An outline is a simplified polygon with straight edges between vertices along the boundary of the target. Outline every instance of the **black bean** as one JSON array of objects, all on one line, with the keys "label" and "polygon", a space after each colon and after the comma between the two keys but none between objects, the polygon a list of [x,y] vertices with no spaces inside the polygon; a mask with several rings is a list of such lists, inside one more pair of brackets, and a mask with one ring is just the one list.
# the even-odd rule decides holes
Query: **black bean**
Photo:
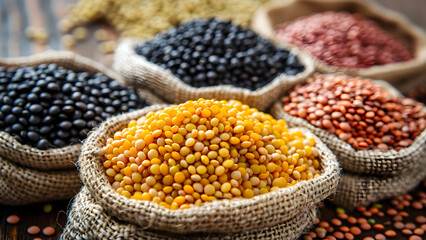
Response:
[{"label": "black bean", "polygon": [[42,149],[61,147],[71,144],[78,143],[85,138],[90,129],[100,123],[106,118],[125,110],[141,108],[146,105],[145,101],[138,96],[134,90],[120,85],[115,81],[101,74],[91,74],[84,72],[76,72],[62,68],[54,64],[42,64],[32,67],[9,68],[9,69],[0,68],[0,131],[8,132],[20,142]]}]

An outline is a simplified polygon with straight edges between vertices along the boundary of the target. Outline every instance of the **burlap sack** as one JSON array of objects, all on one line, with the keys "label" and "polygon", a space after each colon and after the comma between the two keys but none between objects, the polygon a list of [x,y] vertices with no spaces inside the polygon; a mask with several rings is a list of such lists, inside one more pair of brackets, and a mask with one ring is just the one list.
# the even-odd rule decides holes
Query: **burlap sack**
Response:
[{"label": "burlap sack", "polygon": [[[413,144],[398,151],[394,150],[385,151],[375,150],[356,150],[348,143],[338,138],[337,135],[329,133],[327,130],[316,127],[305,120],[301,118],[292,116],[283,110],[283,105],[280,98],[272,107],[270,111],[273,116],[278,119],[284,119],[290,127],[303,127],[308,129],[320,138],[333,152],[337,157],[340,165],[344,170],[356,173],[378,175],[391,175],[395,176],[413,169],[418,168],[425,170],[426,160],[426,129],[413,141]],[[402,96],[398,91],[385,81],[375,80],[375,82],[391,92],[394,96]]]},{"label": "burlap sack", "polygon": [[298,215],[291,219],[278,225],[264,229],[232,234],[210,233],[200,233],[180,235],[162,231],[157,231],[146,229],[131,223],[120,221],[116,218],[109,215],[104,209],[90,194],[87,188],[83,187],[81,191],[76,197],[68,216],[67,224],[60,238],[61,240],[72,239],[127,239],[125,240],[138,239],[163,240],[170,239],[186,239],[190,240],[201,239],[245,239],[250,240],[265,239],[276,239],[284,240],[297,239],[301,234],[306,232],[313,226],[317,213],[316,206],[306,210],[301,211]]},{"label": "burlap sack", "polygon": [[31,203],[68,199],[72,198],[79,190],[82,184],[78,176],[78,172],[74,169],[50,171],[34,170],[35,169],[24,168],[12,162],[0,157],[0,204],[13,205],[23,205]]},{"label": "burlap sack", "polygon": [[338,181],[339,169],[335,156],[319,139],[307,130],[301,129],[305,135],[315,137],[317,141],[317,146],[320,153],[322,173],[319,178],[303,181],[293,186],[257,196],[251,199],[240,199],[216,201],[205,203],[201,206],[182,210],[170,210],[150,201],[140,201],[126,198],[113,190],[107,178],[102,165],[102,147],[106,145],[107,138],[112,137],[114,133],[126,127],[129,121],[143,116],[150,112],[164,108],[164,105],[155,105],[141,110],[108,119],[91,133],[84,143],[78,163],[80,168],[80,177],[90,193],[96,201],[108,214],[120,220],[128,222],[150,230],[163,230],[176,233],[213,232],[220,233],[229,233],[243,232],[262,229],[278,225],[292,218],[321,201],[334,192]]},{"label": "burlap sack", "polygon": [[[77,144],[61,148],[54,149],[42,150],[25,145],[18,142],[8,133],[0,131],[0,156],[4,157],[23,166],[29,167],[42,170],[63,169],[67,169],[74,168],[80,152],[81,144]],[[125,83],[120,76],[104,66],[94,61],[71,52],[63,52],[50,51],[39,54],[33,55],[29,57],[7,58],[0,58],[0,67],[15,67],[32,65],[36,65],[44,63],[54,63],[65,68],[77,71],[86,71],[92,73],[96,73],[100,72],[124,85]],[[149,91],[140,89],[137,93],[150,104],[163,102]]]},{"label": "burlap sack", "polygon": [[228,100],[232,99],[237,100],[256,108],[260,110],[264,110],[279,96],[287,89],[308,77],[313,71],[314,67],[311,58],[304,56],[299,56],[297,48],[291,51],[305,67],[304,71],[294,76],[290,76],[282,74],[277,77],[271,82],[265,86],[254,91],[229,85],[223,85],[217,86],[196,88],[185,83],[172,74],[170,71],[148,61],[144,57],[137,54],[134,49],[137,43],[141,43],[141,40],[129,39],[124,39],[119,45],[115,51],[113,67],[122,75],[127,82],[137,87],[148,88],[152,90],[154,94],[161,96],[166,100],[172,103],[180,103],[189,100],[195,100],[199,98]]},{"label": "burlap sack", "polygon": [[414,53],[415,57],[409,61],[389,64],[367,68],[353,69],[332,66],[304,51],[302,53],[314,59],[315,69],[323,73],[342,72],[349,74],[386,80],[394,82],[419,73],[426,67],[426,35],[424,31],[412,23],[404,16],[397,12],[387,9],[376,4],[371,1],[357,0],[277,0],[269,2],[261,7],[254,15],[252,23],[252,29],[265,37],[273,39],[278,42],[284,42],[275,36],[274,29],[279,25],[296,19],[303,16],[308,16],[319,12],[330,11],[344,11],[352,13],[357,13],[368,19],[375,21],[381,28],[390,34]]},{"label": "burlap sack", "polygon": [[426,171],[422,168],[418,168],[404,174],[397,176],[385,177],[362,175],[355,174],[345,171],[341,173],[341,176],[335,197],[333,202],[340,206],[350,209],[363,205],[364,206],[388,198],[392,198],[410,191],[410,190],[415,188],[426,176]]}]

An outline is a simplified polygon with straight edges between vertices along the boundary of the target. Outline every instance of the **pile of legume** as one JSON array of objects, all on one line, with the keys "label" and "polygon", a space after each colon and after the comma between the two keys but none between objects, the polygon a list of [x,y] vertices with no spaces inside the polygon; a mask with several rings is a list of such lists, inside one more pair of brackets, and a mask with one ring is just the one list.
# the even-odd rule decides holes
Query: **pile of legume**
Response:
[{"label": "pile of legume", "polygon": [[226,20],[231,20],[237,24],[248,26],[254,12],[265,0],[181,0],[177,1],[173,0],[122,0],[118,1],[110,0],[99,1],[89,0],[81,0],[73,9],[70,15],[60,22],[60,28],[64,31],[68,31],[77,26],[101,19],[106,21],[110,25],[115,27],[118,31],[122,32],[122,36],[138,37],[143,38],[150,37],[160,32],[178,24],[183,21],[189,19],[217,17]]},{"label": "pile of legume", "polygon": [[191,101],[159,111],[150,113],[146,116],[130,122],[127,128],[115,133],[114,137],[107,140],[107,144],[104,148],[104,168],[112,187],[120,194],[129,198],[141,200],[151,200],[167,208],[182,209],[218,199],[229,199],[235,197],[251,198],[257,195],[277,190],[282,187],[291,186],[302,180],[308,180],[319,176],[320,170],[319,154],[315,146],[315,138],[306,138],[300,131],[288,132],[284,120],[275,120],[269,115],[235,101],[228,102],[201,99],[197,101]]},{"label": "pile of legume", "polygon": [[402,98],[394,97],[391,93],[372,81],[360,78],[341,75],[317,75],[312,78],[308,79],[306,84],[296,86],[289,96],[283,98],[284,110],[294,116],[303,118],[313,125],[325,129],[351,144],[353,148],[360,150],[367,149],[378,149],[384,151],[392,149],[399,150],[412,144],[413,140],[426,128],[426,116],[423,110],[424,104],[409,98]]},{"label": "pile of legume", "polygon": [[136,47],[136,52],[145,57],[150,61],[168,69],[180,79],[194,87],[213,86],[223,84],[228,84],[253,90],[262,87],[270,82],[277,76],[282,73],[294,75],[304,70],[304,66],[299,63],[296,56],[281,48],[277,48],[270,42],[252,31],[233,24],[229,21],[225,22],[212,19],[208,20],[197,20],[181,25],[155,37],[153,40]]},{"label": "pile of legume", "polygon": [[357,14],[352,14],[344,12],[323,12],[307,17],[302,17],[292,22],[283,24],[276,29],[277,36],[288,42],[304,49],[316,57],[326,62],[331,65],[349,68],[366,68],[376,65],[380,65],[398,62],[407,61],[413,58],[413,54],[405,48],[402,44],[398,42],[390,35],[379,28],[376,23],[368,20]]},{"label": "pile of legume", "polygon": [[135,90],[120,85],[115,81],[102,74],[90,74],[86,72],[76,72],[51,64],[43,64],[36,66],[28,66],[16,68],[0,68],[0,130],[7,132],[20,142],[41,149],[61,147],[71,144],[80,143],[91,129],[107,118],[115,114],[140,108],[146,105],[145,101],[138,96]]}]

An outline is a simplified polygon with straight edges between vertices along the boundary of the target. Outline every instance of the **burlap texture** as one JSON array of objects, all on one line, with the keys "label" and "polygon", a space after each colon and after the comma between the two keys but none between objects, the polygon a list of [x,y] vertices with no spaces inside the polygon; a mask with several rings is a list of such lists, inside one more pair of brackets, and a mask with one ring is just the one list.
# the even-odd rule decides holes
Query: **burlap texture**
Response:
[{"label": "burlap texture", "polygon": [[[4,157],[23,166],[29,167],[42,170],[63,169],[67,169],[74,168],[80,152],[81,144],[77,144],[55,149],[42,150],[22,144],[17,141],[8,133],[0,131],[0,156]],[[54,63],[67,69],[78,71],[86,71],[92,73],[102,73],[124,85],[126,84],[119,75],[102,65],[94,61],[71,52],[63,52],[50,51],[39,54],[33,55],[29,57],[7,58],[0,58],[0,67],[16,67],[33,65]],[[160,99],[148,91],[140,89],[137,93],[150,104],[159,103],[163,103]]]},{"label": "burlap texture", "polygon": [[231,234],[209,233],[201,233],[181,235],[163,231],[155,231],[143,228],[133,224],[120,221],[109,215],[103,208],[90,194],[87,188],[83,187],[81,191],[74,200],[73,206],[68,214],[67,224],[60,238],[61,240],[72,239],[144,239],[155,240],[178,239],[186,239],[190,240],[201,239],[248,239],[252,240],[263,239],[277,239],[284,240],[296,239],[303,233],[307,232],[313,225],[316,218],[316,206],[302,211],[295,217],[275,226],[260,230]]},{"label": "burlap texture", "polygon": [[211,99],[229,100],[232,99],[237,100],[263,111],[272,104],[271,103],[287,89],[291,87],[310,76],[314,69],[312,60],[308,57],[298,55],[299,50],[295,49],[291,51],[305,67],[304,71],[294,76],[290,76],[282,74],[277,77],[271,82],[265,86],[254,91],[229,85],[224,85],[196,88],[185,83],[172,74],[170,71],[148,61],[144,57],[137,54],[134,49],[137,43],[141,43],[143,40],[131,39],[124,39],[119,45],[115,52],[113,67],[123,76],[125,80],[136,87],[149,88],[157,95],[172,103],[181,103],[190,100],[195,100],[200,98]]},{"label": "burlap texture", "polygon": [[32,203],[68,199],[72,198],[79,190],[82,184],[79,178],[78,173],[75,169],[48,171],[36,170],[22,167],[5,159],[0,157],[0,204],[13,205],[23,205]]},{"label": "burlap texture", "polygon": [[[317,71],[326,73],[343,72],[348,74],[381,79],[394,82],[417,74],[423,70],[426,66],[426,35],[424,31],[412,23],[404,16],[397,12],[385,8],[376,4],[371,1],[357,0],[278,0],[269,2],[261,7],[254,15],[252,23],[252,29],[265,37],[272,39],[276,42],[284,42],[276,36],[274,30],[278,25],[295,20],[300,17],[326,11],[344,11],[352,13],[357,13],[366,18],[374,21],[384,30],[390,34],[414,53],[414,59],[409,61],[389,64],[367,68],[362,68],[352,69],[332,66],[323,61],[318,59],[306,51],[302,51],[302,54],[311,57],[314,61],[315,67]],[[286,42],[286,45],[290,46],[292,45]]]},{"label": "burlap texture", "polygon": [[422,168],[418,168],[404,174],[397,176],[385,177],[362,175],[355,174],[344,171],[342,172],[337,191],[333,202],[338,205],[350,209],[363,205],[365,206],[387,198],[391,198],[408,192],[419,184],[426,176],[426,171]]},{"label": "burlap texture", "polygon": [[[344,170],[356,173],[378,175],[384,175],[395,176],[413,169],[418,168],[425,170],[426,160],[426,129],[415,139],[411,145],[398,151],[394,150],[385,151],[375,150],[356,150],[348,143],[338,138],[337,135],[329,133],[327,130],[316,127],[305,120],[301,118],[292,116],[284,111],[282,102],[280,98],[271,108],[270,111],[273,116],[278,119],[284,119],[290,127],[303,127],[308,129],[320,138],[336,155],[340,165]],[[396,96],[402,96],[398,91],[385,81],[375,80],[375,82],[391,92]]]},{"label": "burlap texture", "polygon": [[80,177],[90,193],[108,214],[120,220],[135,224],[141,227],[152,230],[164,230],[176,233],[213,232],[220,233],[230,233],[251,231],[271,227],[291,219],[303,211],[310,208],[334,192],[338,181],[339,169],[335,156],[319,139],[307,130],[302,129],[305,135],[317,138],[317,147],[321,156],[322,173],[319,178],[303,181],[293,186],[257,196],[251,199],[239,199],[215,201],[206,203],[199,207],[193,207],[189,209],[170,210],[150,201],[141,201],[125,198],[113,190],[104,172],[102,164],[102,148],[106,143],[108,137],[112,137],[115,132],[126,127],[129,121],[144,116],[149,112],[164,108],[164,105],[155,105],[141,110],[111,118],[106,121],[93,131],[84,143],[78,163],[80,167]]}]

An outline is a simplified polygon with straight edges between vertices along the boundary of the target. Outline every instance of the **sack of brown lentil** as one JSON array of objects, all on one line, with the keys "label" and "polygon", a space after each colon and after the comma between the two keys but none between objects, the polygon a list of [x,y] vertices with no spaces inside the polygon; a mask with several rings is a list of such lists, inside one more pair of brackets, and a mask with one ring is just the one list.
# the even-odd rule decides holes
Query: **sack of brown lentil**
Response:
[{"label": "sack of brown lentil", "polygon": [[[279,119],[283,119],[292,127],[296,126],[307,128],[324,141],[337,157],[340,165],[345,171],[363,174],[397,176],[417,168],[425,170],[426,160],[426,147],[425,112],[424,105],[407,98],[402,98],[402,94],[385,81],[376,80],[372,81],[355,77],[337,74],[330,74],[322,75],[318,74],[307,80],[310,85],[301,85],[303,89],[296,87],[296,91],[307,92],[301,95],[291,90],[286,95],[290,101],[284,105],[280,98],[271,108],[272,115]],[[313,106],[312,112],[307,106],[297,105],[305,101],[321,101],[322,109],[317,109]],[[354,136],[367,130],[370,126],[374,126],[373,130],[370,135],[375,133],[374,138],[368,134],[360,136]],[[349,140],[364,137],[364,141],[368,138],[372,139],[370,144]],[[297,112],[295,116],[285,111],[283,107],[293,108],[293,104]],[[412,134],[408,137],[402,138],[393,134],[402,134],[402,131]],[[316,109],[321,116],[314,120],[308,115],[313,112],[316,117]],[[381,118],[373,118],[371,123],[366,116],[375,114]],[[370,122],[366,124],[352,126],[353,122],[366,122]],[[350,125],[351,132],[346,131],[346,125]],[[326,120],[333,125],[327,128]],[[357,111],[349,114],[351,108]],[[342,92],[345,87],[352,88],[346,90]],[[354,119],[355,115],[359,116],[358,120]],[[372,100],[374,97],[381,100]],[[400,144],[395,140],[399,138]],[[402,99],[398,104],[397,99]],[[330,129],[336,133],[330,133]],[[416,139],[410,139],[413,135]],[[334,94],[338,94],[336,99]],[[373,108],[368,104],[373,104]]]},{"label": "sack of brown lentil", "polygon": [[140,87],[148,87],[156,94],[173,103],[179,103],[200,98],[212,98],[228,100],[235,99],[264,111],[283,91],[309,76],[313,71],[313,64],[310,58],[299,55],[297,49],[290,51],[284,48],[277,48],[272,43],[249,30],[227,22],[213,20],[198,20],[173,28],[151,40],[134,40],[128,39],[121,42],[117,48],[114,61],[114,68],[131,84]]},{"label": "sack of brown lentil", "polygon": [[[70,52],[59,52],[51,51],[27,57],[0,59],[0,74],[1,78],[0,93],[1,98],[0,121],[0,156],[26,167],[43,170],[64,169],[74,168],[80,151],[81,141],[90,130],[89,125],[95,125],[120,110],[139,108],[151,103],[162,103],[160,99],[146,90],[137,90],[143,103],[135,105],[136,94],[131,95],[127,94],[124,100],[131,101],[133,105],[116,110],[118,104],[122,104],[121,99],[113,107],[112,102],[118,99],[121,90],[128,89],[119,85],[124,83],[121,77],[99,63]],[[108,100],[110,93],[115,95]]]},{"label": "sack of brown lentil", "polygon": [[78,176],[78,172],[74,169],[60,170],[52,171],[38,170],[22,167],[12,162],[0,157],[0,204],[11,205],[23,205],[31,203],[58,200],[70,199],[78,192],[82,185]]},{"label": "sack of brown lentil", "polygon": [[[291,46],[296,46],[302,49],[302,53],[314,59],[316,70],[326,73],[341,72],[349,74],[386,80],[395,82],[420,73],[426,67],[426,36],[423,30],[413,24],[405,17],[399,13],[380,6],[370,1],[350,0],[291,0],[287,1],[274,1],[267,3],[256,12],[252,24],[252,28],[261,35],[279,42],[284,42]],[[333,44],[326,42],[331,40]]]},{"label": "sack of brown lentil", "polygon": [[404,174],[397,176],[384,177],[367,175],[360,175],[344,171],[341,174],[339,184],[333,202],[338,205],[350,209],[360,206],[364,206],[389,198],[404,194],[415,188],[426,176],[426,171],[422,168],[418,168]]},{"label": "sack of brown lentil", "polygon": [[[201,142],[193,143],[196,131],[204,144],[221,139],[229,140],[231,144],[236,144],[236,137],[230,138],[228,132],[223,132],[222,138],[211,136],[216,131],[204,129],[208,127],[217,126],[217,131],[230,131],[227,121],[226,111],[233,115],[237,111],[247,111],[258,119],[264,119],[266,124],[276,121],[269,115],[258,112],[240,103],[199,99],[197,102],[190,101],[184,104],[167,108],[163,105],[157,105],[108,119],[89,135],[84,143],[78,163],[80,167],[80,176],[88,193],[83,192],[75,202],[65,237],[75,237],[85,233],[91,235],[85,229],[86,223],[78,230],[78,220],[96,218],[105,212],[107,221],[104,226],[96,225],[99,229],[124,227],[124,231],[116,234],[131,234],[141,230],[160,236],[159,231],[177,234],[209,233],[223,234],[250,239],[264,235],[269,237],[276,235],[292,239],[303,230],[296,227],[301,221],[310,221],[306,226],[310,226],[312,213],[315,205],[334,192],[338,180],[339,170],[335,157],[318,138],[305,129],[293,129],[294,134],[303,134],[308,142],[297,141],[297,149],[306,147],[306,151],[296,151],[296,141],[289,151],[289,160],[298,165],[299,152],[305,157],[318,156],[319,161],[306,160],[306,166],[300,167],[291,166],[292,178],[287,180],[271,180],[275,190],[270,192],[264,187],[261,192],[249,189],[243,193],[235,187],[239,183],[232,181],[238,178],[242,184],[242,176],[248,179],[250,171],[254,174],[262,173],[260,166],[255,164],[254,170],[246,169],[244,175],[233,160],[226,159],[238,153],[235,149],[227,150],[219,150],[213,145],[209,148],[218,150],[220,156],[205,152],[195,164],[200,175],[195,174],[189,178],[184,174],[194,170],[192,155],[198,156],[200,152],[188,155],[188,147],[176,150],[180,146],[193,146],[195,152],[200,148]],[[204,194],[195,193],[192,189],[198,192],[199,177],[206,178],[206,170],[215,174],[235,165],[238,170],[231,173],[233,190],[224,190],[229,183],[218,186],[223,192],[218,192],[219,201],[212,201],[211,188],[215,189],[216,182],[204,186]],[[176,197],[173,203],[168,201],[171,196],[165,197],[163,190],[168,193],[173,190],[171,184],[178,189],[182,189],[181,183],[191,185],[194,180],[194,188],[187,185],[182,188],[199,198],[194,202],[194,198],[187,197],[193,204],[183,204],[186,198],[171,194]],[[256,130],[265,133],[273,130],[268,126],[255,125],[251,137],[260,141]],[[85,195],[89,195],[95,207],[90,211],[81,203]],[[126,126],[146,126],[144,120],[148,124],[156,124],[149,127],[154,135],[148,134],[149,130],[134,129],[127,131]],[[303,175],[313,177],[312,172],[300,174],[305,168],[313,171],[314,167],[321,170],[316,170],[315,177],[297,181]],[[262,162],[268,158],[251,159],[257,155],[245,154],[251,163]],[[242,129],[235,127],[235,134],[243,139]],[[161,180],[160,175],[154,177],[148,175],[162,172],[166,176]],[[266,145],[258,151],[268,151],[273,145]],[[263,179],[269,179],[267,175],[258,176],[253,181]],[[264,135],[264,141],[275,139],[270,135]],[[204,166],[207,160],[212,163],[213,169]],[[189,130],[186,141],[180,136]],[[286,161],[279,169],[290,168]],[[251,180],[242,185],[248,188],[252,185]],[[179,128],[177,124],[181,121],[188,125]],[[273,171],[278,168],[270,165],[267,170]],[[217,118],[223,118],[223,123],[216,122]],[[151,199],[150,194],[157,195],[150,201],[142,201]],[[157,185],[149,190],[144,187],[154,186],[158,180]],[[235,108],[228,109],[229,104],[234,104]],[[195,127],[197,122],[204,125],[198,125],[199,132]],[[243,196],[248,198],[233,198],[233,196]],[[201,122],[195,121],[199,114]],[[315,149],[309,147],[314,141]],[[305,159],[301,157],[300,161],[303,165]],[[218,144],[225,148],[227,143]],[[167,202],[153,202],[162,199]],[[290,228],[296,231],[282,231]],[[172,138],[171,131],[177,132]],[[186,121],[183,112],[186,116],[191,122]],[[266,186],[267,180],[261,180]],[[165,161],[157,164],[164,157]],[[151,166],[144,171],[151,161]],[[161,129],[165,130],[163,138]],[[277,186],[288,186],[281,189]],[[280,155],[272,155],[273,159]],[[282,128],[285,122],[280,122]],[[136,134],[135,137],[126,134]],[[240,160],[245,162],[245,156]],[[242,161],[241,166],[247,166]],[[171,145],[164,146],[163,142]],[[145,189],[143,193],[138,189]],[[108,230],[107,235],[113,233]],[[167,117],[176,114],[173,118]],[[249,127],[251,122],[246,121]],[[128,152],[129,159],[125,157]],[[233,121],[231,116],[228,121]],[[282,159],[287,159],[283,154]],[[241,144],[246,145],[249,141]],[[123,154],[118,153],[123,150]]]},{"label": "sack of brown lentil", "polygon": [[68,214],[66,226],[60,238],[61,239],[119,239],[179,239],[254,239],[295,239],[311,228],[314,224],[317,214],[317,210],[315,205],[309,209],[301,211],[297,216],[281,224],[263,229],[239,233],[233,233],[229,234],[223,233],[196,233],[180,235],[163,231],[159,231],[147,229],[134,224],[120,221],[110,215],[90,194],[87,188],[83,187],[79,194],[75,198],[71,209]]}]

